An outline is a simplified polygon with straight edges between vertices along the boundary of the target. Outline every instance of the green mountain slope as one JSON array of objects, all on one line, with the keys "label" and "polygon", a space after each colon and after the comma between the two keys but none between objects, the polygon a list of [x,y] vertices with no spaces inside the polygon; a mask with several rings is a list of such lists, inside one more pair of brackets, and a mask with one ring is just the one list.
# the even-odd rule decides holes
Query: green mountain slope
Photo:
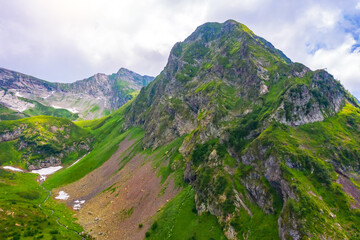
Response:
[{"label": "green mountain slope", "polygon": [[27,115],[14,111],[0,104],[0,120],[15,120],[20,119],[26,117],[27,117]]},{"label": "green mountain slope", "polygon": [[22,112],[28,116],[35,116],[44,115],[49,116],[66,118],[73,121],[79,118],[79,116],[77,113],[73,113],[66,109],[56,109],[52,107],[48,106],[46,106],[36,101],[24,98],[19,97],[22,101],[34,104],[35,106],[34,108],[30,108]]},{"label": "green mountain slope", "polygon": [[[0,224],[1,228],[0,235],[0,239],[81,239],[75,231],[82,232],[82,227],[74,222],[76,220],[72,217],[72,213],[62,204],[58,204],[50,198],[44,203],[49,193],[43,189],[35,180],[36,174],[9,172],[0,168]],[[69,230],[63,226],[68,226]]]},{"label": "green mountain slope", "polygon": [[10,121],[0,121],[0,165],[15,165],[24,168],[33,169],[41,167],[45,167],[63,164],[67,164],[77,159],[89,151],[92,146],[93,138],[90,132],[79,127],[74,124],[69,120],[62,118],[58,118],[46,116],[33,117]]}]

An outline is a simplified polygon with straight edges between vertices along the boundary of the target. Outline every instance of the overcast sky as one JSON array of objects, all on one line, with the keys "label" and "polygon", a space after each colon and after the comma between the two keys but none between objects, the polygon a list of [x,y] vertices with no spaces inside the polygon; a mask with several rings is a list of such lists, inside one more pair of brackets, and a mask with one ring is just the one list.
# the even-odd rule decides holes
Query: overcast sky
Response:
[{"label": "overcast sky", "polygon": [[0,0],[0,66],[38,77],[49,81],[70,82],[88,77],[98,72],[109,73],[115,72],[121,67],[125,67],[141,74],[156,76],[165,66],[171,47],[177,42],[185,39],[197,26],[210,21],[224,22],[228,19],[234,19],[248,26],[254,33],[267,39],[294,61],[303,63],[312,69],[325,68],[338,79],[354,94],[360,98],[360,0],[348,0],[344,1],[332,0],[215,0],[202,1],[192,0],[77,0]]}]

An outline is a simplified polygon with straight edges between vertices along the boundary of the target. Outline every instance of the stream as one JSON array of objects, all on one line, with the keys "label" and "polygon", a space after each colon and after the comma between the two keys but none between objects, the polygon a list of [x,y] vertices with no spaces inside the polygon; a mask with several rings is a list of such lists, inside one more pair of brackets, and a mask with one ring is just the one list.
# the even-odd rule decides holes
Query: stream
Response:
[{"label": "stream", "polygon": [[[41,186],[48,194],[45,200],[37,206],[41,209],[43,210],[45,209],[41,206],[49,199],[52,194],[51,191],[47,190],[43,185],[42,187],[43,182],[46,180],[47,176],[52,174],[57,171],[64,167],[61,166],[51,166],[53,167],[42,168],[37,170],[33,170],[30,172],[35,173],[40,175],[39,182],[39,186]],[[58,225],[63,227],[70,231],[74,232],[81,237],[82,240],[86,239],[81,233],[73,229],[71,229],[66,226],[59,221],[60,217],[54,216],[56,217],[56,221]],[[25,172],[21,169],[20,169],[10,166],[3,166],[1,168],[13,171],[21,172]],[[77,163],[88,154],[89,153],[87,153],[76,161],[71,165],[67,168],[71,167]],[[51,215],[54,215],[54,210],[50,208],[47,209],[51,210]]]},{"label": "stream", "polygon": [[[81,235],[83,234],[73,229],[71,229],[66,226],[59,221],[59,217],[55,216],[56,218],[56,220],[57,224],[67,229],[68,230],[72,231],[74,232],[82,238],[82,240],[83,240],[86,238]],[[39,185],[43,188],[43,190],[47,192],[48,194],[46,198],[43,202],[38,205],[40,209],[41,209],[45,210],[44,209],[42,206],[49,198],[51,195],[52,194],[51,191],[47,190],[44,186],[42,186],[43,181],[41,181]],[[54,210],[50,208],[49,208],[51,211],[51,215],[55,214],[54,213]]]}]

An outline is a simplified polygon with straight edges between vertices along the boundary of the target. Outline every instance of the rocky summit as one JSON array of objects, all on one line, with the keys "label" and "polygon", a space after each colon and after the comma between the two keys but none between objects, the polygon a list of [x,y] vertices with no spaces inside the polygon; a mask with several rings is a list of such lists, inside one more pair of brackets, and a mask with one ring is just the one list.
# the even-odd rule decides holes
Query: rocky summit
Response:
[{"label": "rocky summit", "polygon": [[[5,154],[0,153],[0,164],[25,169],[62,165],[63,169],[53,174],[41,184],[43,188],[36,188],[35,177],[26,173],[10,173],[0,169],[0,187],[12,194],[0,199],[0,224],[6,230],[0,233],[0,237],[19,236],[38,236],[77,239],[292,239],[360,239],[360,110],[358,101],[325,69],[312,70],[300,63],[293,62],[266,40],[256,35],[244,25],[233,20],[222,23],[206,23],[200,26],[185,40],[174,44],[164,70],[154,79],[143,77],[133,77],[124,69],[113,75],[96,75],[88,79],[67,85],[35,81],[52,94],[41,99],[57,99],[58,104],[67,104],[76,98],[58,94],[83,91],[92,96],[112,95],[108,105],[117,110],[103,118],[73,123],[68,119],[49,117],[34,117],[0,122],[0,149],[7,149]],[[120,100],[125,88],[113,88],[101,83],[115,81],[122,87],[124,75],[131,79],[124,85],[140,91],[137,97]],[[20,179],[28,177],[29,189],[25,191]],[[14,217],[22,208],[24,216],[19,221]],[[57,200],[45,198],[50,190]],[[66,227],[61,226],[55,216],[65,216],[61,220]],[[49,209],[55,211],[55,215],[45,215]],[[28,227],[22,232],[16,224]],[[23,108],[29,108],[30,101],[25,101]],[[26,98],[25,92],[17,92],[13,97],[20,94]],[[134,83],[144,87],[134,88]],[[37,203],[41,207],[32,209]],[[29,79],[26,84],[31,90]]]}]

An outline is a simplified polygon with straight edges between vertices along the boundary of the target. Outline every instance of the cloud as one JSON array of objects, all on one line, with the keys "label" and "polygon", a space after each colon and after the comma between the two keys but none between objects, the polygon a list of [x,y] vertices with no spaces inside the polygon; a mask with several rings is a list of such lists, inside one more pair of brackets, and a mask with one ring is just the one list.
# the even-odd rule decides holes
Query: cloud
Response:
[{"label": "cloud", "polygon": [[353,46],[356,42],[353,37],[349,34],[346,39],[344,43],[338,47],[331,49],[320,49],[316,51],[313,55],[308,56],[307,62],[312,66],[316,68],[325,68],[333,74],[337,79],[341,79],[342,83],[350,89],[352,89],[355,93],[359,94],[360,88],[360,54],[359,50],[355,51],[351,51]]},{"label": "cloud", "polygon": [[14,1],[0,0],[0,66],[26,73],[51,81],[69,82],[87,77],[97,72],[113,73],[123,66],[142,74],[157,75],[165,65],[171,48],[176,42],[184,40],[199,25],[209,21],[223,22],[229,19],[234,19],[247,25],[257,34],[270,41],[294,61],[302,62],[313,69],[326,68],[350,90],[360,97],[357,85],[360,86],[359,65],[359,54],[357,50],[360,45],[360,2],[356,0],[341,1],[331,0],[306,0],[302,1],[288,0],[226,0],[222,1],[208,0],[182,0],[176,1],[170,0],[124,1],[106,0],[102,1],[90,0],[56,0],[52,1],[42,0],[20,0]]},{"label": "cloud", "polygon": [[[76,1],[66,0],[51,2],[45,0],[23,1],[6,1],[0,0],[2,4],[0,26],[0,66],[31,74],[52,81],[71,81],[88,76],[97,72],[104,72],[111,73],[122,67],[126,67],[138,72],[145,74],[157,75],[165,64],[170,50],[173,44],[186,38],[193,31],[193,25],[203,24],[203,18],[201,11],[202,6],[190,2],[186,3],[181,3],[175,8],[169,4],[159,5],[156,0],[142,1],[110,1],[80,0]],[[135,55],[143,51],[147,56]]]}]

